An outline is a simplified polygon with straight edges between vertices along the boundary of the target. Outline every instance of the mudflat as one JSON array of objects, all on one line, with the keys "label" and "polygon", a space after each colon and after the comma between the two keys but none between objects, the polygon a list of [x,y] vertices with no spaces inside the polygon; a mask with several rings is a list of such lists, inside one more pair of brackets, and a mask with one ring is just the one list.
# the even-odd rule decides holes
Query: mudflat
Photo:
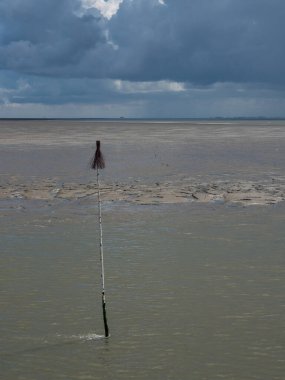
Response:
[{"label": "mudflat", "polygon": [[280,121],[98,121],[0,121],[1,140],[0,167],[2,174],[0,186],[0,201],[14,200],[37,200],[51,203],[55,200],[74,200],[86,198],[93,202],[96,195],[96,188],[94,174],[88,166],[93,153],[96,139],[101,139],[107,167],[101,172],[102,196],[104,201],[143,204],[179,203],[190,202],[216,202],[228,204],[256,205],[273,205],[285,200],[284,154],[285,146],[285,123]]}]

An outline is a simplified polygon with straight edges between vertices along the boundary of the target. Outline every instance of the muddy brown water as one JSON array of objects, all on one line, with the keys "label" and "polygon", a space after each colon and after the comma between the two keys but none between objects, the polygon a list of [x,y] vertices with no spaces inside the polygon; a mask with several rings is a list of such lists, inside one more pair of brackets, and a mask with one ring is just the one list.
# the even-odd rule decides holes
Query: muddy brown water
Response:
[{"label": "muddy brown water", "polygon": [[[198,204],[194,202],[164,205],[137,205],[124,202],[103,202],[103,216],[107,310],[111,336],[108,340],[102,338],[103,328],[100,298],[100,268],[98,249],[97,207],[88,200],[79,200],[48,202],[9,199],[1,201],[1,373],[4,380],[61,379],[183,379],[283,380],[285,370],[284,320],[285,266],[284,246],[285,207],[282,202],[273,206],[244,206],[213,203]],[[50,178],[60,181],[90,181],[88,162],[97,138],[101,138],[108,164],[103,178],[107,181],[137,180],[152,184],[158,180],[171,181],[184,176],[213,180],[226,178],[233,180],[277,179],[283,175],[284,163],[285,125],[281,122],[249,122],[221,124],[127,122],[114,123],[55,121],[1,121],[1,181],[29,181]]]}]

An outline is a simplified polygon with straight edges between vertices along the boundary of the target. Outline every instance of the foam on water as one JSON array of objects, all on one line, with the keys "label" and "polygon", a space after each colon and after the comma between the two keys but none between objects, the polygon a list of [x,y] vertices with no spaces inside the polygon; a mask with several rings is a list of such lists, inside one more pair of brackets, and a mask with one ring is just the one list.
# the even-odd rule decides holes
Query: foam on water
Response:
[{"label": "foam on water", "polygon": [[76,340],[90,341],[102,339],[105,339],[105,337],[104,335],[100,335],[93,333],[90,333],[86,334],[72,335],[69,337],[66,336],[66,338],[68,338]]}]

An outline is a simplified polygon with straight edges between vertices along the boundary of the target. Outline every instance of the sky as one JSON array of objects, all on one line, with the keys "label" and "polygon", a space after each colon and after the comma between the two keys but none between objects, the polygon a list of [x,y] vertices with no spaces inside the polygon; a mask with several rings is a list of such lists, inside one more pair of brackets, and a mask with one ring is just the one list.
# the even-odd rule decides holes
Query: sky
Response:
[{"label": "sky", "polygon": [[285,117],[285,21],[285,0],[57,0],[0,0],[0,117],[74,117],[187,118],[220,117]]}]

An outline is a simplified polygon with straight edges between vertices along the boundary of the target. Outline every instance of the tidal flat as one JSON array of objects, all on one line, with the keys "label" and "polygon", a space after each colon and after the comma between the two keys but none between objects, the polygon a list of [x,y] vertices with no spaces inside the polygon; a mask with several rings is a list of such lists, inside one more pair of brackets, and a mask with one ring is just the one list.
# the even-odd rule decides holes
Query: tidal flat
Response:
[{"label": "tidal flat", "polygon": [[[31,120],[13,121],[1,120],[0,125],[0,141],[1,279],[1,373],[5,380],[24,379],[129,379],[212,380],[224,378],[234,380],[269,379],[282,380],[285,372],[284,316],[285,302],[285,258],[284,254],[285,198],[285,121],[157,121]],[[97,198],[96,177],[89,164],[94,152],[96,140],[100,140],[107,167],[100,174],[102,200],[107,309],[111,338],[102,340],[103,329],[101,302]]]}]

